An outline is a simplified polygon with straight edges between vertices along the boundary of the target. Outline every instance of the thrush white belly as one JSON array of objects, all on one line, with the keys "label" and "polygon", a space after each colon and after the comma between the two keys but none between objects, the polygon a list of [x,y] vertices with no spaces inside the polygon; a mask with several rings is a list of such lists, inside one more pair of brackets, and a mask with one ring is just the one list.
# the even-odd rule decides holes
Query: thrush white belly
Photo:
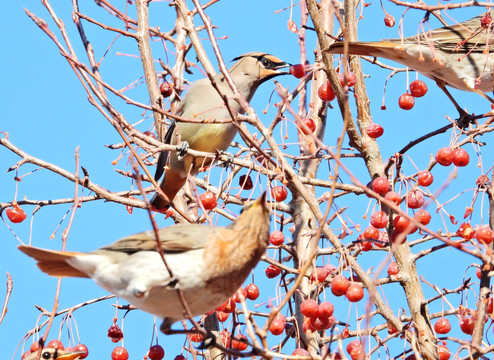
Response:
[{"label": "thrush white belly", "polygon": [[158,316],[178,319],[185,318],[183,315],[184,309],[178,295],[177,287],[183,291],[188,306],[194,316],[202,314],[212,310],[223,303],[231,294],[226,295],[210,292],[206,286],[209,275],[203,260],[203,249],[187,251],[186,253],[164,255],[173,273],[175,281],[169,275],[159,254],[154,251],[142,251],[138,252],[118,261],[111,261],[110,257],[97,254],[91,254],[78,256],[70,260],[70,264],[81,271],[87,272],[98,285],[142,310]]}]

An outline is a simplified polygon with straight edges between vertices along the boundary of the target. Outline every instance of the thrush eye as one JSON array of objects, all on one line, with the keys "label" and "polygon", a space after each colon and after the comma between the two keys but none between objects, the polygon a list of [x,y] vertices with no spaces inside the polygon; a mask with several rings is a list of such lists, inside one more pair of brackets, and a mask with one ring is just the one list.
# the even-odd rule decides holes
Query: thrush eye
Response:
[{"label": "thrush eye", "polygon": [[50,352],[47,351],[42,353],[42,358],[45,359],[50,359],[51,357],[51,356]]}]

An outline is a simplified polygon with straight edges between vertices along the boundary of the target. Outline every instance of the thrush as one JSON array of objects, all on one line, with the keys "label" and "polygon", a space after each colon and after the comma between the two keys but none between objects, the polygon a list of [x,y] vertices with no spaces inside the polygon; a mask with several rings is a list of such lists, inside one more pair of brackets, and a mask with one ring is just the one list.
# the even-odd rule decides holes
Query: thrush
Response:
[{"label": "thrush", "polygon": [[[490,101],[494,101],[484,93],[493,91],[494,87],[493,69],[494,63],[494,57],[491,53],[494,49],[493,23],[488,12],[464,22],[424,32],[418,35],[401,39],[388,39],[376,42],[349,42],[348,47],[349,54],[379,57],[391,60],[406,66],[437,82],[439,86],[453,102],[459,111],[464,113],[445,87],[447,85],[460,90],[477,92]],[[325,51],[342,54],[344,50],[344,42],[336,42]]]},{"label": "thrush", "polygon": [[23,245],[19,246],[20,250],[37,261],[37,266],[44,272],[52,276],[92,278],[98,285],[142,310],[163,318],[161,330],[167,333],[174,322],[186,318],[183,304],[176,289],[182,290],[187,305],[193,316],[207,313],[225,302],[241,285],[263,255],[268,244],[270,216],[265,194],[245,206],[241,214],[229,225],[224,227],[195,224],[177,224],[159,230],[159,237],[166,261],[173,275],[169,273],[157,249],[156,237],[153,231],[142,232],[122,239],[112,244],[89,253],[53,251]]},{"label": "thrush", "polygon": [[[213,86],[210,79],[206,78],[193,83],[178,106],[177,115],[186,118],[207,120],[207,123],[196,123],[172,121],[163,140],[166,144],[187,144],[189,148],[199,151],[212,153],[218,150],[223,151],[228,149],[237,132],[237,128],[231,123],[210,123],[216,120],[224,120],[231,119],[231,115],[218,91]],[[273,55],[257,52],[251,52],[235,58],[236,62],[228,71],[240,94],[249,102],[257,89],[262,83],[274,77],[289,73],[280,69],[291,66]],[[159,186],[169,199],[165,199],[157,194],[150,200],[155,209],[160,210],[168,208],[170,203],[178,192],[185,184],[189,173],[194,176],[200,168],[210,164],[212,160],[201,157],[194,158],[189,155],[181,156],[180,152],[173,151],[171,152],[162,152],[159,157],[155,177],[156,182],[160,179],[164,172],[165,166],[167,166],[164,178]],[[228,99],[228,105],[235,112],[244,114],[244,110],[238,102],[233,99],[233,93],[223,74],[214,75],[214,81],[220,90]]]},{"label": "thrush", "polygon": [[70,351],[48,348],[36,351],[28,355],[24,360],[37,360],[40,352],[42,353],[40,359],[45,360],[74,360],[79,359],[79,357],[85,354],[85,352],[77,351]]}]

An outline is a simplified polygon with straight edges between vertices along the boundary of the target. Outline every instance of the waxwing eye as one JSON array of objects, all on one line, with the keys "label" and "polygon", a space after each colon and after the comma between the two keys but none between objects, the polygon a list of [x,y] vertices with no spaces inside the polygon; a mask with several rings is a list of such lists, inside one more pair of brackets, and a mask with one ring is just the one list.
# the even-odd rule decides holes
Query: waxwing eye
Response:
[{"label": "waxwing eye", "polygon": [[51,356],[50,352],[46,351],[44,353],[43,351],[42,358],[45,359],[50,359],[51,357]]},{"label": "waxwing eye", "polygon": [[261,62],[261,63],[265,68],[269,66],[271,63],[268,59],[263,59]]}]

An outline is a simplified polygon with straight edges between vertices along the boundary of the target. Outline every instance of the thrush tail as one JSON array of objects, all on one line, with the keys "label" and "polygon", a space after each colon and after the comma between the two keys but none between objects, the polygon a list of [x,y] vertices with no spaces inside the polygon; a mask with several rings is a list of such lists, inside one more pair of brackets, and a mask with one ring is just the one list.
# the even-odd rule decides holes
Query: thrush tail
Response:
[{"label": "thrush tail", "polygon": [[165,210],[169,208],[171,202],[179,191],[185,185],[186,181],[186,177],[183,176],[181,172],[170,168],[166,170],[165,175],[160,187],[165,194],[168,198],[168,201],[156,193],[151,200],[151,205],[157,210]]},{"label": "thrush tail", "polygon": [[[354,42],[348,44],[348,53],[352,55],[369,56],[378,57],[389,58],[390,51],[399,47],[400,45],[395,43],[387,42]],[[331,52],[329,53],[343,54],[344,50],[344,42],[339,42],[331,45],[326,51]]]},{"label": "thrush tail", "polygon": [[78,255],[82,255],[84,253],[70,252],[65,252],[38,248],[30,246],[21,245],[17,247],[24,253],[37,261],[37,266],[45,273],[51,276],[90,278],[87,274],[76,269],[69,265],[66,260]]}]

